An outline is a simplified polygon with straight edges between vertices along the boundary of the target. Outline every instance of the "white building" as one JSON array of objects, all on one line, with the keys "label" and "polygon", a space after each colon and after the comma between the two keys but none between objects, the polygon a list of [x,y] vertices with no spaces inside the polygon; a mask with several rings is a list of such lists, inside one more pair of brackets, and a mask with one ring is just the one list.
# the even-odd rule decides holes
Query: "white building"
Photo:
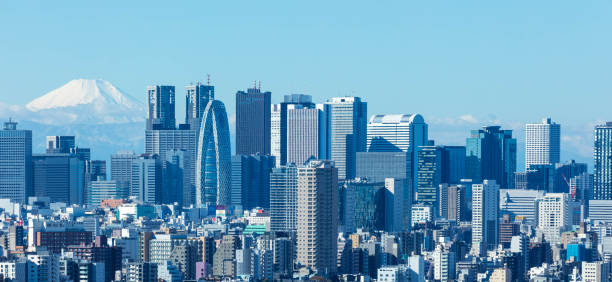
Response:
[{"label": "white building", "polygon": [[473,184],[472,193],[472,207],[473,211],[472,220],[472,242],[474,250],[479,253],[483,250],[496,248],[498,243],[499,215],[499,185],[493,180],[483,180],[483,184]]},{"label": "white building", "polygon": [[434,262],[434,279],[440,281],[453,281],[455,278],[455,263],[456,265],[455,257],[455,253],[444,250],[442,246],[439,244],[433,254]]},{"label": "white building", "polygon": [[413,205],[411,209],[411,222],[413,227],[416,224],[423,224],[429,221],[432,221],[433,217],[433,211],[431,206],[422,205],[416,204],[418,205]]},{"label": "white building", "polygon": [[535,226],[537,222],[537,201],[543,198],[545,193],[544,191],[534,190],[510,189],[500,189],[499,195],[500,199],[499,206],[501,213],[510,215],[512,220],[519,221],[524,221],[529,224]]},{"label": "white building", "polygon": [[271,127],[270,131],[271,137],[271,156],[275,156],[276,166],[278,168],[281,164],[281,104],[271,104],[271,115],[270,119]]},{"label": "white building", "polygon": [[[367,142],[368,151],[375,151],[379,152],[384,151],[396,152],[398,151],[411,152],[419,146],[426,145],[428,136],[428,127],[421,115],[417,114],[397,114],[393,115],[375,115],[371,117],[368,123]],[[381,137],[387,142],[381,142]]]},{"label": "white building", "polygon": [[540,124],[526,124],[526,138],[525,161],[525,166],[526,170],[529,170],[530,165],[553,165],[560,161],[560,125],[552,122],[550,118],[544,118]]},{"label": "white building", "polygon": [[319,104],[314,108],[307,107],[299,104],[289,104],[287,107],[286,121],[287,131],[287,146],[286,150],[287,158],[287,163],[294,163],[300,165],[305,163],[309,158],[322,159],[327,159],[327,142],[326,117],[324,113],[323,105]]},{"label": "white building", "polygon": [[571,215],[569,207],[569,195],[566,193],[548,193],[538,202],[538,227],[544,234],[546,240],[552,243],[559,242],[561,233],[571,226]]},{"label": "white building", "polygon": [[591,282],[608,281],[610,270],[610,264],[606,262],[582,262],[582,282]]}]

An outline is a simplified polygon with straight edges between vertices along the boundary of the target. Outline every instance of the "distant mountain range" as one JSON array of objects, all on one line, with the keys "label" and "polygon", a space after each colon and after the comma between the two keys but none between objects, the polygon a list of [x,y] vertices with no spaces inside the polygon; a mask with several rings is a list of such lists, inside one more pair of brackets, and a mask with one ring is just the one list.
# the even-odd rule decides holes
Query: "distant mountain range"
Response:
[{"label": "distant mountain range", "polygon": [[109,159],[110,155],[117,150],[133,150],[138,153],[144,150],[144,136],[146,112],[145,104],[125,93],[108,81],[99,79],[76,79],[30,102],[25,106],[0,104],[0,118],[5,119],[11,117],[19,122],[19,129],[29,129],[33,131],[33,149],[35,153],[44,152],[45,135],[75,135],[78,147],[92,147],[92,158],[99,159]]}]

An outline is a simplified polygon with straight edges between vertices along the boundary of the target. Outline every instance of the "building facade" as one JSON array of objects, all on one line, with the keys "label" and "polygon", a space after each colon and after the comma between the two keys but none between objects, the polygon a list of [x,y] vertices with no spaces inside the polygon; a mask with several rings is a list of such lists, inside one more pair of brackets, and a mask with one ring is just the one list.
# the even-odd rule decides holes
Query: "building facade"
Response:
[{"label": "building facade", "polygon": [[175,129],[176,125],[175,110],[175,86],[154,85],[147,87],[148,107],[147,130]]},{"label": "building facade", "polygon": [[270,153],[271,100],[271,92],[262,92],[257,88],[249,88],[247,92],[239,91],[236,94],[236,154],[241,155],[249,155],[254,154],[269,155]]},{"label": "building facade", "polygon": [[466,178],[471,179],[475,183],[480,183],[483,179],[495,180],[498,185],[503,188],[514,188],[514,174],[516,171],[516,154],[517,150],[516,143],[516,139],[512,138],[512,130],[503,130],[498,126],[487,126],[479,130],[473,130],[470,137],[466,139]]},{"label": "building facade", "polygon": [[0,132],[0,161],[3,165],[0,168],[0,198],[5,198],[17,203],[25,204],[28,196],[33,195],[32,182],[32,169],[31,165],[32,153],[32,132],[29,130],[18,130],[16,122],[10,120],[4,123],[4,128]]},{"label": "building facade", "polygon": [[525,128],[526,139],[525,148],[525,169],[529,170],[531,165],[554,165],[560,162],[560,137],[561,127],[559,124],[555,123],[549,118],[544,118],[541,123],[535,124],[527,124]]},{"label": "building facade", "polygon": [[594,174],[593,195],[593,199],[600,200],[612,200],[612,122],[608,122],[603,125],[599,125],[595,127],[594,146]]}]

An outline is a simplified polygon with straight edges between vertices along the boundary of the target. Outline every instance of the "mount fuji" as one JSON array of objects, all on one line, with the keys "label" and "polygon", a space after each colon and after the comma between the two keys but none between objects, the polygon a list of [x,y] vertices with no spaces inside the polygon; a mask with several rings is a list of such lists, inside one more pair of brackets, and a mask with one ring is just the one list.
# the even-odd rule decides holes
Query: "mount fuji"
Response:
[{"label": "mount fuji", "polygon": [[29,115],[34,121],[45,124],[110,124],[119,123],[140,122],[144,121],[145,113],[145,107],[143,103],[124,93],[108,81],[99,79],[94,80],[84,79],[75,79],[60,87],[40,97],[33,100],[24,107],[33,114]]},{"label": "mount fuji", "polygon": [[12,118],[19,122],[18,128],[32,130],[33,140],[32,139],[34,153],[45,152],[45,136],[60,135],[72,135],[76,137],[77,147],[90,147],[93,159],[107,160],[111,154],[119,150],[132,150],[138,153],[144,151],[144,137],[146,108],[144,103],[126,94],[108,81],[100,79],[75,79],[62,86],[35,99],[24,106],[0,103],[0,119]]}]

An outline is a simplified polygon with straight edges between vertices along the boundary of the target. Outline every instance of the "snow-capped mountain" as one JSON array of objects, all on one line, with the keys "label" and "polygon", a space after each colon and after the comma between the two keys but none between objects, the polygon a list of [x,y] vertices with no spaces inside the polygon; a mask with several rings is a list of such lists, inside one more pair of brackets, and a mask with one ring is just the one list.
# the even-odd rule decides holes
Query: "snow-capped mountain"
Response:
[{"label": "snow-capped mountain", "polygon": [[60,87],[28,103],[25,108],[31,112],[30,116],[33,121],[45,124],[108,124],[117,123],[140,122],[144,121],[146,113],[144,104],[123,92],[106,80],[75,79]]}]

